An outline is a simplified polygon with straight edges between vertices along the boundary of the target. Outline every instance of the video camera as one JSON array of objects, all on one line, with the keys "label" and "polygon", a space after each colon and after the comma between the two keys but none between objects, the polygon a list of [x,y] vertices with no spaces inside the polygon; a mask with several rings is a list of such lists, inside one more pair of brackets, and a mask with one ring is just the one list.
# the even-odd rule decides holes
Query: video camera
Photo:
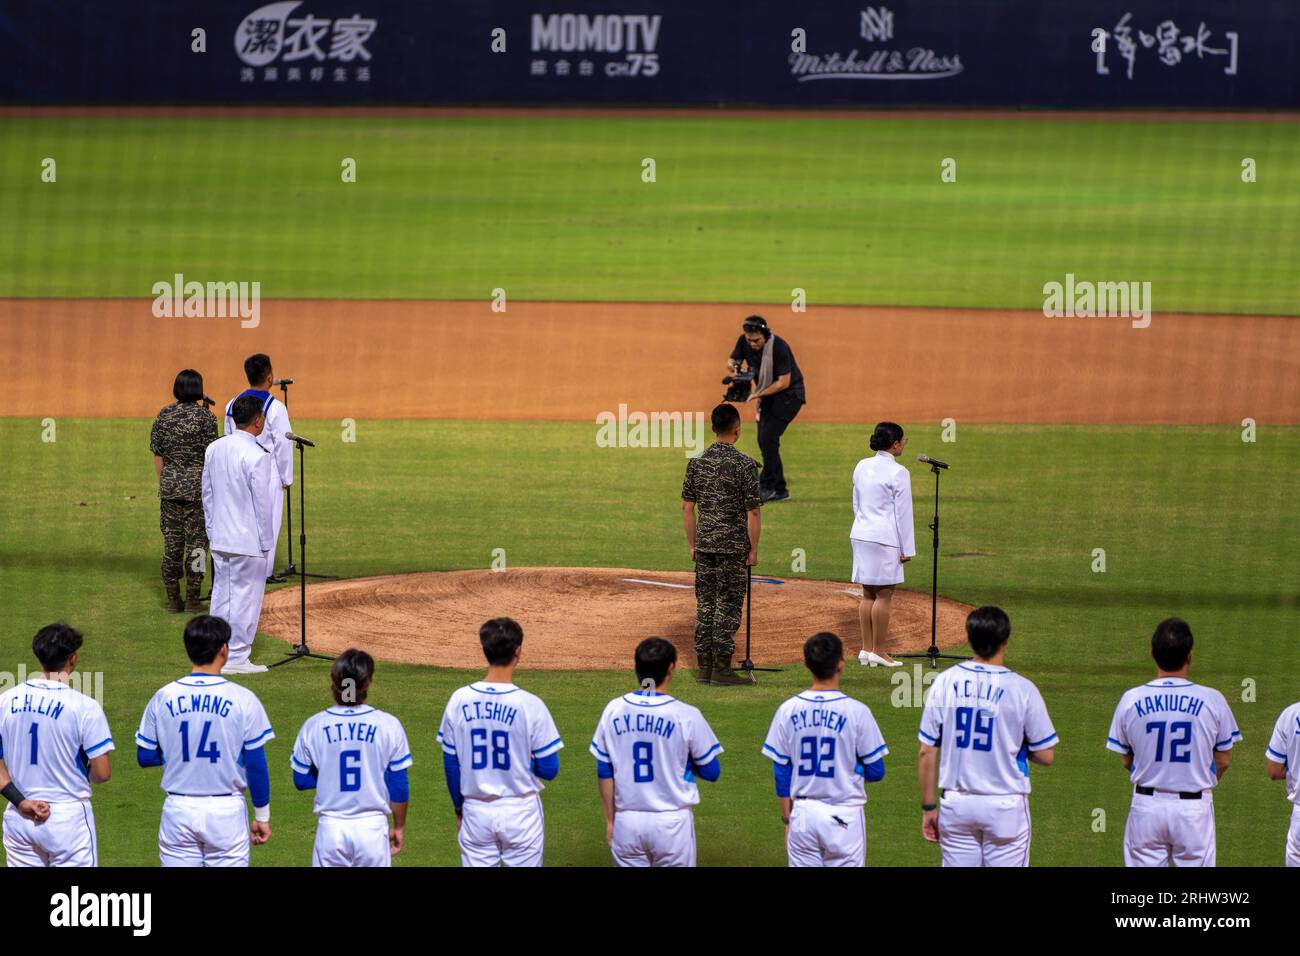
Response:
[{"label": "video camera", "polygon": [[737,372],[722,379],[722,384],[729,386],[723,397],[723,401],[744,403],[748,401],[751,393],[751,384],[757,375],[752,370],[743,372]]}]

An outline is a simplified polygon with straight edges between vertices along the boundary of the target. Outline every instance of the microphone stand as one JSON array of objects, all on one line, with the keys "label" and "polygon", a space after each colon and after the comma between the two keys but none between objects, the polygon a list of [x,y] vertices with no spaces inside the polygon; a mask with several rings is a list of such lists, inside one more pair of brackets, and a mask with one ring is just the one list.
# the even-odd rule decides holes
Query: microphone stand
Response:
[{"label": "microphone stand", "polygon": [[306,571],[305,493],[304,451],[306,446],[315,444],[295,435],[292,439],[297,446],[299,458],[298,478],[300,493],[300,549],[299,554],[301,565],[298,571],[300,591],[300,642],[279,661],[268,666],[272,668],[305,658],[332,661],[333,657],[312,652],[307,641],[306,582],[308,575]]},{"label": "microphone stand", "polygon": [[[288,549],[288,563],[278,576],[286,577],[301,576],[294,560],[293,541],[292,494],[290,489],[284,490],[285,502],[286,532]],[[278,385],[282,393],[282,401],[287,412],[289,403],[288,398],[288,387],[292,380],[279,380]],[[309,577],[334,580],[337,576],[325,574],[310,574]],[[302,446],[299,445],[300,459]],[[300,501],[300,512],[302,506]]]},{"label": "microphone stand", "polygon": [[939,481],[942,467],[931,460],[930,465],[935,477],[935,497],[933,522],[929,525],[933,532],[933,555],[931,601],[932,606],[931,623],[931,640],[928,649],[922,653],[906,653],[893,655],[900,658],[927,658],[932,669],[937,667],[938,660],[970,660],[969,656],[940,653],[937,643],[937,573],[939,553]]},{"label": "microphone stand", "polygon": [[738,666],[741,670],[751,673],[755,671],[777,673],[781,672],[781,668],[759,667],[754,664],[750,657],[751,649],[751,620],[752,598],[752,566],[747,566],[746,630],[745,643],[745,656]]}]

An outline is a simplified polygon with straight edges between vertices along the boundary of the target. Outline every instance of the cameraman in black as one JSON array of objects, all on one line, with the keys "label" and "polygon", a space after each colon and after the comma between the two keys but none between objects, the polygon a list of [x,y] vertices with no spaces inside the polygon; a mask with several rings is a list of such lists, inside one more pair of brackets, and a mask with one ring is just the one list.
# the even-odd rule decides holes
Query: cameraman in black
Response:
[{"label": "cameraman in black", "polygon": [[738,339],[728,361],[728,369],[734,373],[740,371],[742,362],[755,375],[748,400],[758,399],[758,441],[763,460],[759,482],[762,501],[783,501],[789,499],[780,453],[780,438],[806,400],[803,376],[787,343],[773,333],[762,316],[752,314],[743,321],[743,335]]}]

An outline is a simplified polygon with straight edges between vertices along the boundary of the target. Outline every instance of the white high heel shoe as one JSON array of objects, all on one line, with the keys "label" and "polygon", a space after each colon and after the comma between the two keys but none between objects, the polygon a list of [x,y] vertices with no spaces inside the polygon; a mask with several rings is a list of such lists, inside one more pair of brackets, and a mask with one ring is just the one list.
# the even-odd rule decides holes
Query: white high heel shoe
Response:
[{"label": "white high heel shoe", "polygon": [[902,667],[902,662],[894,660],[886,660],[873,652],[866,652],[867,660],[871,666],[898,667]]},{"label": "white high heel shoe", "polygon": [[862,666],[878,666],[870,660],[871,656],[865,649],[859,652],[858,658],[859,662]]}]

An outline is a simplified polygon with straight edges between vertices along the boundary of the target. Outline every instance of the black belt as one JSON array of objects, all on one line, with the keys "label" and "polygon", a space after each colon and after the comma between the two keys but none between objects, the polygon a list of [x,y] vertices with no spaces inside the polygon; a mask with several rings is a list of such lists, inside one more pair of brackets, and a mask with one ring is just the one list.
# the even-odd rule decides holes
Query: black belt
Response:
[{"label": "black belt", "polygon": [[213,798],[233,796],[242,796],[241,794],[235,793],[203,794],[183,793],[167,791],[168,795],[193,798]]},{"label": "black belt", "polygon": [[[1204,797],[1202,792],[1198,791],[1196,792],[1178,792],[1178,798],[1181,800],[1200,800]],[[1152,796],[1156,792],[1154,788],[1138,785],[1135,789],[1138,794],[1146,796]]]}]

